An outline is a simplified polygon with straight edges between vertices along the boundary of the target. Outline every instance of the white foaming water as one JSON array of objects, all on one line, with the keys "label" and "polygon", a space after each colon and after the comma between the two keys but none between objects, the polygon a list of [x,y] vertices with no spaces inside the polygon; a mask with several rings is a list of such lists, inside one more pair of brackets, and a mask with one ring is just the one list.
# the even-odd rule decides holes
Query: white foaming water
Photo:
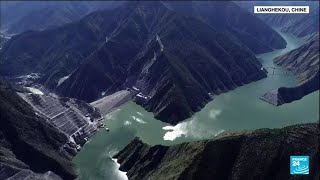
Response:
[{"label": "white foaming water", "polygon": [[209,117],[212,119],[216,119],[218,115],[219,116],[221,114],[222,110],[215,110],[213,109],[209,111]]},{"label": "white foaming water", "polygon": [[184,125],[183,124],[179,124],[176,126],[166,126],[161,129],[166,130],[168,130],[163,137],[164,140],[169,141],[173,141],[177,138],[187,134],[187,131]]},{"label": "white foaming water", "polygon": [[212,137],[216,136],[221,133],[225,131],[221,129],[219,129],[215,130],[215,129],[209,126],[204,125],[206,124],[201,124],[197,122],[197,118],[195,118],[190,121],[185,122],[178,124],[175,126],[166,126],[162,128],[162,129],[167,131],[163,137],[164,141],[173,141],[180,137],[183,137],[197,139],[201,139],[204,137]]},{"label": "white foaming water", "polygon": [[[166,126],[161,129],[166,130],[168,130],[167,131],[163,137],[164,140],[174,141],[175,139],[183,136],[195,139],[203,139],[203,137],[212,137],[216,136],[221,133],[225,131],[224,130],[217,128],[216,129],[211,126],[209,126],[205,123],[201,121],[201,117],[199,120],[199,118],[195,116],[190,121],[186,121],[178,124],[174,126]],[[210,118],[210,121],[214,121],[218,119],[219,115],[223,112],[221,109],[211,109],[208,113],[207,117]]]},{"label": "white foaming water", "polygon": [[132,124],[130,121],[125,121],[124,124],[126,126]]},{"label": "white foaming water", "polygon": [[137,112],[137,114],[141,115],[139,116],[144,116],[141,112]]},{"label": "white foaming water", "polygon": [[137,122],[143,124],[147,123],[146,122],[139,118],[134,116],[130,116]]},{"label": "white foaming water", "polygon": [[109,156],[116,166],[115,171],[115,175],[114,180],[128,180],[128,178],[126,174],[128,173],[126,172],[124,172],[119,170],[120,166],[120,164],[118,163],[116,158],[112,158],[116,153],[118,151],[110,151],[109,154]]},{"label": "white foaming water", "polygon": [[116,120],[118,114],[120,110],[121,109],[118,109],[114,110],[114,111],[110,113],[105,116],[105,119],[110,120]]},{"label": "white foaming water", "polygon": [[[117,170],[118,177],[117,175],[117,177],[121,180],[128,180],[128,178],[126,174],[126,172],[123,172],[119,170]],[[119,169],[120,168],[120,164],[116,161],[118,160],[114,158],[111,158],[114,163],[115,161],[116,165],[116,169]]]}]

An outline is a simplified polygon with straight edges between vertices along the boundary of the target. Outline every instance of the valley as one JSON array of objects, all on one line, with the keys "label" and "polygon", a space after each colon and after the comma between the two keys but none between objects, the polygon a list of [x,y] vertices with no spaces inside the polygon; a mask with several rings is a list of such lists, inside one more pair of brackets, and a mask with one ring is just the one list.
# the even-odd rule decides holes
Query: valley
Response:
[{"label": "valley", "polygon": [[297,100],[301,99],[303,97],[308,94],[319,90],[319,53],[319,35],[316,33],[307,38],[306,43],[300,47],[274,59],[275,63],[285,68],[289,71],[296,77],[298,81],[296,85],[291,86],[287,86],[281,87],[275,90],[268,92],[261,97],[265,101],[277,106]]},{"label": "valley", "polygon": [[[20,76],[33,73],[39,74],[39,78],[33,83],[38,83],[60,96],[69,97],[91,102],[97,100],[105,95],[109,95],[118,91],[138,86],[147,87],[142,89],[143,96],[150,97],[143,101],[133,100],[147,110],[154,113],[155,118],[174,125],[191,116],[202,108],[212,99],[212,95],[217,95],[235,89],[235,88],[266,77],[266,72],[261,68],[261,64],[250,49],[243,45],[241,40],[227,33],[216,30],[201,20],[172,11],[159,2],[131,2],[116,9],[93,12],[79,21],[41,32],[31,31],[12,37],[5,45],[0,52],[1,59],[0,64],[0,76]],[[282,44],[279,48],[285,45],[285,41],[272,28],[267,28],[268,33],[272,33],[271,40]],[[244,11],[245,16],[252,18],[252,22],[264,23]],[[250,28],[246,21],[239,22],[239,24]],[[266,34],[258,38],[265,39]],[[268,51],[270,47],[262,49]],[[254,42],[255,45],[261,42]]]},{"label": "valley", "polygon": [[[319,154],[319,53],[318,4],[313,2],[257,2],[263,5],[275,4],[312,5],[310,14],[253,14],[252,9],[256,2],[208,1],[138,1],[118,2],[114,1],[48,2],[1,2],[0,47],[0,179],[76,180],[104,180],[213,179],[296,179],[320,179],[319,164],[314,163]],[[310,176],[290,176],[288,163],[291,155],[310,155]]]},{"label": "valley", "polygon": [[[152,113],[148,112],[133,102],[129,102],[106,116],[104,121],[110,132],[101,131],[85,145],[81,152],[75,157],[74,161],[78,168],[79,178],[84,179],[92,178],[99,179],[126,179],[122,172],[118,171],[118,166],[112,158],[116,153],[122,149],[132,140],[137,137],[142,141],[150,145],[171,145],[198,140],[215,138],[217,135],[230,132],[240,132],[246,130],[253,130],[261,128],[279,128],[291,125],[312,122],[317,122],[319,118],[319,91],[312,93],[297,101],[278,107],[276,107],[259,99],[259,96],[273,89],[283,86],[295,85],[298,82],[294,76],[275,76],[269,75],[268,77],[259,81],[248,84],[229,92],[218,95],[201,110],[190,118],[174,126],[154,120]],[[289,34],[281,33],[283,37],[287,42],[287,48],[263,54],[257,55],[263,66],[274,67],[278,67],[280,71],[286,72],[285,68],[275,65],[272,58],[277,57],[303,45],[304,40]],[[117,141],[113,141],[116,137]]]}]

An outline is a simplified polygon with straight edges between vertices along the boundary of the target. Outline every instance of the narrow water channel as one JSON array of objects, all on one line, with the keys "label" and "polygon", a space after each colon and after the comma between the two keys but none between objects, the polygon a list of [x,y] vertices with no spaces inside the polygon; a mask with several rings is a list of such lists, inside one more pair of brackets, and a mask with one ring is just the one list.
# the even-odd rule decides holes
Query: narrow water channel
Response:
[{"label": "narrow water channel", "polygon": [[[143,141],[152,145],[157,144],[161,144],[170,145],[183,142],[203,139],[214,138],[216,135],[225,131],[231,131],[252,130],[260,128],[278,128],[290,125],[311,122],[316,122],[319,118],[319,91],[312,93],[297,101],[277,107],[271,105],[259,99],[262,94],[282,86],[292,86],[296,84],[295,76],[276,75],[270,76],[264,79],[245,85],[227,93],[216,96],[213,101],[209,102],[203,109],[192,117],[174,126],[164,123],[154,119],[152,113],[148,112],[133,102],[128,103],[106,116],[105,123],[110,130],[109,132],[102,129],[86,144],[78,155],[74,159],[79,175],[79,180],[121,180],[126,179],[126,174],[118,170],[119,166],[111,157],[125,146],[135,137],[140,137]],[[257,55],[264,67],[275,67],[272,61],[273,58],[283,54],[302,45],[304,41],[288,34],[280,33],[287,41],[287,48],[268,53]],[[278,66],[277,74],[285,74],[285,70]]]}]

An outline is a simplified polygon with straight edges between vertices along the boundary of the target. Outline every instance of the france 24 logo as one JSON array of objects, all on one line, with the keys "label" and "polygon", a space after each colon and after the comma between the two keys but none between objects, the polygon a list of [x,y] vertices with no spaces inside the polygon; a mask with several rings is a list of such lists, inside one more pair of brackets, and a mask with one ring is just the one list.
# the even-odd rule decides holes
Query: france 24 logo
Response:
[{"label": "france 24 logo", "polygon": [[290,174],[294,175],[299,174],[309,174],[309,156],[290,156]]}]

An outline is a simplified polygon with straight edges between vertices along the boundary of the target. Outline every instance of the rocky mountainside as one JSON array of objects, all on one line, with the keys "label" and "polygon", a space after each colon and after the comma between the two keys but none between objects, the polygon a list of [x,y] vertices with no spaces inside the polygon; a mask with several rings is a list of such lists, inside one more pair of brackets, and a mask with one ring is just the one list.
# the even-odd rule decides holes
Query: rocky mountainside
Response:
[{"label": "rocky mountainside", "polygon": [[303,37],[316,32],[319,32],[319,12],[315,11],[311,11],[310,14],[306,15],[301,15],[297,17],[297,15],[293,16],[294,15],[271,16],[262,16],[261,18],[268,24],[274,27],[279,28],[281,32],[287,33],[291,33],[297,36],[298,37]]},{"label": "rocky mountainside", "polygon": [[8,34],[18,34],[25,31],[30,30],[42,30],[52,28],[68,23],[78,20],[93,11],[100,9],[114,8],[122,3],[116,2],[83,2],[75,2],[71,1],[59,2],[49,1],[45,2],[37,1],[30,2],[8,1],[1,1],[1,25],[0,29],[4,32]]},{"label": "rocky mountainside", "polygon": [[319,72],[319,33],[314,33],[313,35],[308,38],[306,43],[302,46],[274,59],[274,61],[276,64],[284,67],[295,74],[301,84],[307,81],[314,76]]},{"label": "rocky mountainside", "polygon": [[47,121],[47,122],[51,124],[66,135],[71,143],[75,146],[80,145],[76,148],[68,150],[74,155],[80,150],[80,146],[84,145],[91,136],[98,130],[98,126],[101,124],[100,120],[103,119],[98,110],[87,103],[86,102],[74,99],[57,97],[49,94],[20,93],[17,94],[24,99],[33,109],[39,116],[43,116]]},{"label": "rocky mountainside", "polygon": [[[95,32],[105,32],[100,46],[89,56],[84,61],[73,73],[56,88],[57,92],[63,95],[85,100],[90,102],[100,97],[103,92],[109,94],[127,87],[136,87],[139,92],[136,102],[155,114],[155,117],[165,122],[174,124],[190,116],[201,108],[211,99],[208,93],[217,94],[233,89],[238,86],[266,77],[265,72],[261,70],[261,65],[249,49],[227,35],[214,30],[206,24],[194,18],[178,14],[168,9],[160,3],[143,2],[121,7],[121,10],[98,12],[87,17],[82,21],[95,27]],[[108,16],[108,22],[104,17]]]},{"label": "rocky mountainside", "polygon": [[72,179],[76,177],[72,167],[71,158],[72,157],[63,147],[67,147],[66,143],[69,139],[62,133],[61,133],[55,128],[47,123],[46,120],[36,115],[32,108],[14,92],[9,84],[0,79],[0,160],[0,179],[6,179],[11,177],[15,179],[31,178],[32,179],[42,179],[45,177],[52,179]]},{"label": "rocky mountainside", "polygon": [[231,1],[175,1],[171,2],[164,2],[168,7],[173,10],[196,18],[206,23],[217,30],[229,33],[229,34],[238,39],[251,50],[256,53],[262,53],[270,51],[274,49],[280,49],[286,47],[286,41],[276,32],[266,24],[258,18],[240,7],[235,3]]},{"label": "rocky mountainside", "polygon": [[235,39],[224,33],[216,31],[206,24],[192,17],[182,15],[168,9],[161,2],[131,2],[114,10],[108,11],[98,11],[87,16],[78,22],[54,29],[40,32],[34,32],[30,31],[13,37],[5,45],[0,52],[1,59],[0,74],[8,76],[16,76],[37,73],[39,77],[36,82],[54,90],[61,95],[91,102],[101,97],[101,93],[107,95],[126,88],[137,87],[142,101],[136,101],[147,109],[155,113],[155,117],[167,122],[174,124],[190,116],[206,104],[210,99],[209,93],[218,94],[235,88],[241,85],[266,77],[265,71],[261,71],[261,65],[250,50]]},{"label": "rocky mountainside", "polygon": [[319,33],[316,33],[309,37],[306,44],[285,54],[274,59],[275,63],[284,67],[293,72],[296,76],[299,82],[298,86],[294,87],[282,87],[277,90],[272,91],[267,93],[261,98],[274,105],[280,105],[285,103],[289,103],[295,100],[301,99],[303,97],[315,91],[319,90]]},{"label": "rocky mountainside", "polygon": [[304,83],[295,87],[282,87],[277,90],[278,96],[277,105],[280,105],[285,103],[289,103],[293,101],[298,100],[311,93],[315,91],[319,90],[319,72],[317,72],[314,76]]},{"label": "rocky mountainside", "polygon": [[254,2],[246,1],[239,1],[236,3],[253,14],[254,5],[259,6],[276,6],[274,5],[283,6],[309,6],[310,10],[309,9],[310,13],[306,14],[254,14],[263,20],[267,24],[278,29],[282,32],[287,33],[291,33],[299,37],[303,37],[319,31],[319,3],[315,1],[281,1],[277,2],[275,1],[271,2],[265,1],[258,1]]},{"label": "rocky mountainside", "polygon": [[[182,179],[193,179],[210,180],[214,177],[216,179],[280,179],[284,180],[289,179],[319,179],[320,175],[320,167],[318,162],[319,152],[319,124],[305,124],[292,126],[279,129],[265,129],[257,130],[252,132],[224,135],[214,140],[208,140],[192,142],[171,146],[165,146],[157,145],[152,147],[142,142],[138,139],[134,140],[116,155],[117,161],[121,164],[120,170],[125,172],[130,180],[150,180],[165,179],[169,180]],[[293,155],[309,155],[309,175],[299,176],[294,176],[290,175],[290,158]]]}]

